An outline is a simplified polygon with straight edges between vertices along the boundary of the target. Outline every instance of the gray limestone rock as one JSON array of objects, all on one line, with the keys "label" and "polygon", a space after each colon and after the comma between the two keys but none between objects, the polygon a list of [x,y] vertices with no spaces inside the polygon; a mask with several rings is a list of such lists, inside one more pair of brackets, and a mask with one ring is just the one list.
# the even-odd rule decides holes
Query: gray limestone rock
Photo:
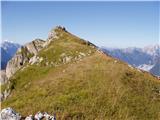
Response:
[{"label": "gray limestone rock", "polygon": [[38,39],[35,40],[31,42],[26,44],[17,50],[16,54],[13,57],[7,64],[6,71],[6,75],[9,80],[10,76],[11,78],[13,74],[15,74],[16,71],[23,67],[23,66],[26,62],[30,62],[29,61],[34,55],[38,55],[37,54],[43,47],[43,45],[45,41]]},{"label": "gray limestone rock", "polygon": [[58,26],[56,26],[56,28],[52,29],[49,33],[47,41],[44,43],[43,47],[45,47],[49,45],[54,39],[58,39],[61,35],[56,32],[59,30],[66,32],[68,31],[64,28],[66,27]]},{"label": "gray limestone rock", "polygon": [[12,109],[13,108],[7,107],[9,108],[2,109],[0,113],[0,119],[3,120],[20,120],[21,119],[21,115]]}]

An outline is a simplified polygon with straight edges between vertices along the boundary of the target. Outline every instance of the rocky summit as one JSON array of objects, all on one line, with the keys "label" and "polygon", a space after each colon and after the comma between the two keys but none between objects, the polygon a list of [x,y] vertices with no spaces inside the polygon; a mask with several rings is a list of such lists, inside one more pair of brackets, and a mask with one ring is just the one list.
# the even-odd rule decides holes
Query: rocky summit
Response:
[{"label": "rocky summit", "polygon": [[91,120],[95,119],[100,120],[108,119],[117,120],[158,120],[160,115],[160,81],[148,72],[143,71],[131,66],[124,62],[105,54],[93,44],[70,33],[65,27],[57,26],[56,28],[51,30],[47,39],[43,40],[37,39],[21,47],[12,59],[8,62],[6,72],[7,79],[1,87],[2,110],[11,107],[23,116],[25,116],[27,120],[40,116],[56,116],[56,120]]}]

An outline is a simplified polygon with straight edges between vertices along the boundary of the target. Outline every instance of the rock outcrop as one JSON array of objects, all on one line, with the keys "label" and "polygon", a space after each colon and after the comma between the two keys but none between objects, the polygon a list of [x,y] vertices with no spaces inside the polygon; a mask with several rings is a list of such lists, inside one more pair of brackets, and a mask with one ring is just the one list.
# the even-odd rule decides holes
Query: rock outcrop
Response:
[{"label": "rock outcrop", "polygon": [[[45,41],[40,39],[36,39],[29,43],[25,44],[25,45],[20,47],[17,51],[15,55],[13,56],[11,60],[9,60],[7,64],[6,69],[5,71],[1,71],[1,76],[0,83],[3,84],[7,83],[7,86],[10,84],[6,82],[19,70],[21,69],[22,70],[26,68],[25,64],[29,63],[30,65],[37,64],[38,64],[44,60],[44,58],[39,56],[38,55],[39,51],[43,49],[43,48],[48,46],[54,39],[52,38],[58,38],[59,36],[59,31],[62,31],[67,32],[65,28],[60,26],[55,27],[57,28],[51,30],[49,34],[48,39]],[[10,87],[8,87],[2,92],[1,91],[0,100],[2,101],[6,99],[9,95],[11,91],[9,88]],[[63,59],[63,62],[68,62],[73,58],[66,56],[67,57]],[[46,62],[46,65],[49,65],[49,62]],[[51,67],[53,64],[55,63],[51,63]]]},{"label": "rock outcrop", "polygon": [[35,39],[35,40],[25,45],[24,46],[26,50],[27,48],[27,51],[31,54],[37,55],[38,52],[43,48],[43,44],[46,42],[40,39]]},{"label": "rock outcrop", "polygon": [[21,68],[26,62],[30,62],[29,61],[33,56],[37,55],[37,54],[43,47],[43,45],[45,41],[44,41],[40,39],[37,39],[33,41],[29,43],[28,43],[17,50],[16,54],[13,57],[7,64],[6,71],[6,75],[9,80],[10,76],[11,78],[14,73],[15,75],[15,72]]},{"label": "rock outcrop", "polygon": [[[66,53],[62,53],[58,61],[48,61],[48,59],[39,55],[39,51],[43,49],[43,48],[50,47],[48,46],[53,40],[54,42],[57,38],[58,39],[65,34],[69,34],[74,37],[76,37],[67,31],[64,27],[58,26],[57,27],[51,30],[46,41],[44,41],[40,39],[36,39],[33,41],[22,46],[18,49],[16,53],[11,60],[7,63],[6,71],[5,75],[2,71],[3,76],[2,74],[1,83],[6,83],[6,79],[7,81],[19,70],[24,70],[27,66],[35,64],[37,65],[43,61],[43,60],[45,61],[44,65],[52,67],[53,66],[58,66],[60,62],[61,63],[64,64],[74,61],[80,60],[86,56],[90,55],[91,54],[91,50],[87,53],[80,52],[76,51],[77,56],[67,55]],[[10,94],[10,90],[9,89],[5,89],[1,95],[1,100],[5,100],[8,95]],[[91,46],[92,47],[97,47],[88,41],[83,40],[80,42],[85,42],[81,44],[86,44]],[[79,39],[78,36],[77,39]]]},{"label": "rock outcrop", "polygon": [[2,85],[6,83],[7,83],[8,79],[7,78],[5,70],[0,70],[0,84]]},{"label": "rock outcrop", "polygon": [[[10,61],[8,61],[6,69],[6,75],[8,79],[11,77],[12,77],[12,75],[16,73],[16,71],[23,67],[25,63],[28,63],[33,64],[39,62],[40,62],[44,59],[43,58],[39,58],[37,55],[39,51],[43,48],[48,46],[51,42],[61,36],[60,34],[63,30],[63,32],[67,32],[67,31],[64,27],[58,26],[56,28],[51,30],[49,34],[48,39],[45,41],[44,41],[40,39],[35,39],[35,40],[31,42],[26,44],[18,49],[16,53]],[[64,61],[62,62],[67,62],[71,61],[72,57],[68,56],[62,60]],[[83,53],[78,57],[84,56]]]},{"label": "rock outcrop", "polygon": [[0,70],[0,85],[2,85],[6,84],[6,86],[5,90],[1,91],[3,90],[1,89],[0,97],[0,101],[2,101],[6,99],[9,95],[11,91],[9,87],[10,83],[8,80],[9,80],[6,75],[5,70]]},{"label": "rock outcrop", "polygon": [[0,93],[0,101],[3,101],[4,100],[10,95],[11,91],[8,87],[6,90],[5,88],[5,91]]},{"label": "rock outcrop", "polygon": [[51,41],[52,43],[53,39],[56,39],[60,36],[59,31],[62,31],[67,32],[66,28],[61,26],[57,26],[49,32],[48,37],[48,38],[44,44],[43,47],[45,47],[50,44]]},{"label": "rock outcrop", "polygon": [[35,55],[35,56],[32,57],[29,61],[30,64],[32,65],[36,63],[38,63],[44,60],[43,59],[43,58]]}]

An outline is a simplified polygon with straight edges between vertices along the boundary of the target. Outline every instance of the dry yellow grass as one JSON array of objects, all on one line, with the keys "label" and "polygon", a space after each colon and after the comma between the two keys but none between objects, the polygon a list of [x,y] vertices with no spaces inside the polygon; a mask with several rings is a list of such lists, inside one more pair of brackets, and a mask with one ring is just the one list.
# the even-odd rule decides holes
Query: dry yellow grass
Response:
[{"label": "dry yellow grass", "polygon": [[[91,50],[93,53],[80,60],[74,60],[66,64],[59,63],[59,66],[55,67],[44,66],[43,64],[30,66],[22,71],[18,71],[11,82],[15,81],[14,82],[14,88],[10,97],[6,101],[2,102],[2,108],[10,106],[20,113],[24,116],[35,113],[39,111],[46,111],[50,113],[55,113],[58,120],[71,120],[69,119],[78,120],[94,120],[92,119],[101,120],[158,120],[160,115],[160,95],[158,91],[160,88],[160,84],[159,80],[149,74],[145,72],[141,72],[134,68],[129,67],[127,64],[107,56],[93,48],[86,45],[81,42],[77,37],[73,37],[68,33],[64,33],[65,37],[61,38],[58,42],[53,42],[50,47],[41,51],[40,55],[49,58],[56,61],[61,53],[65,51],[67,47],[68,52],[72,51],[71,55],[75,56],[77,55],[75,51],[81,51],[85,53],[85,51]],[[63,38],[67,38],[68,42],[64,43]],[[53,54],[51,53],[53,50],[57,51]],[[62,46],[56,48],[57,45]],[[48,51],[52,54],[47,54]]]}]

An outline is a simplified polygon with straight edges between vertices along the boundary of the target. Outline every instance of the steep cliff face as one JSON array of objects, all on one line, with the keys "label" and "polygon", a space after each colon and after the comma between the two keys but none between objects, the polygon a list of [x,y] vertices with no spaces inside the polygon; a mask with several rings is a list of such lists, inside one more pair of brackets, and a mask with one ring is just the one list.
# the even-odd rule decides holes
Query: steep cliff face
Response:
[{"label": "steep cliff face", "polygon": [[43,45],[44,41],[40,39],[37,39],[33,41],[29,43],[28,43],[17,50],[16,54],[13,57],[7,64],[6,70],[6,74],[7,78],[13,77],[11,76],[18,70],[27,62],[29,62],[29,61],[33,56],[37,55],[37,54],[43,47]]}]

